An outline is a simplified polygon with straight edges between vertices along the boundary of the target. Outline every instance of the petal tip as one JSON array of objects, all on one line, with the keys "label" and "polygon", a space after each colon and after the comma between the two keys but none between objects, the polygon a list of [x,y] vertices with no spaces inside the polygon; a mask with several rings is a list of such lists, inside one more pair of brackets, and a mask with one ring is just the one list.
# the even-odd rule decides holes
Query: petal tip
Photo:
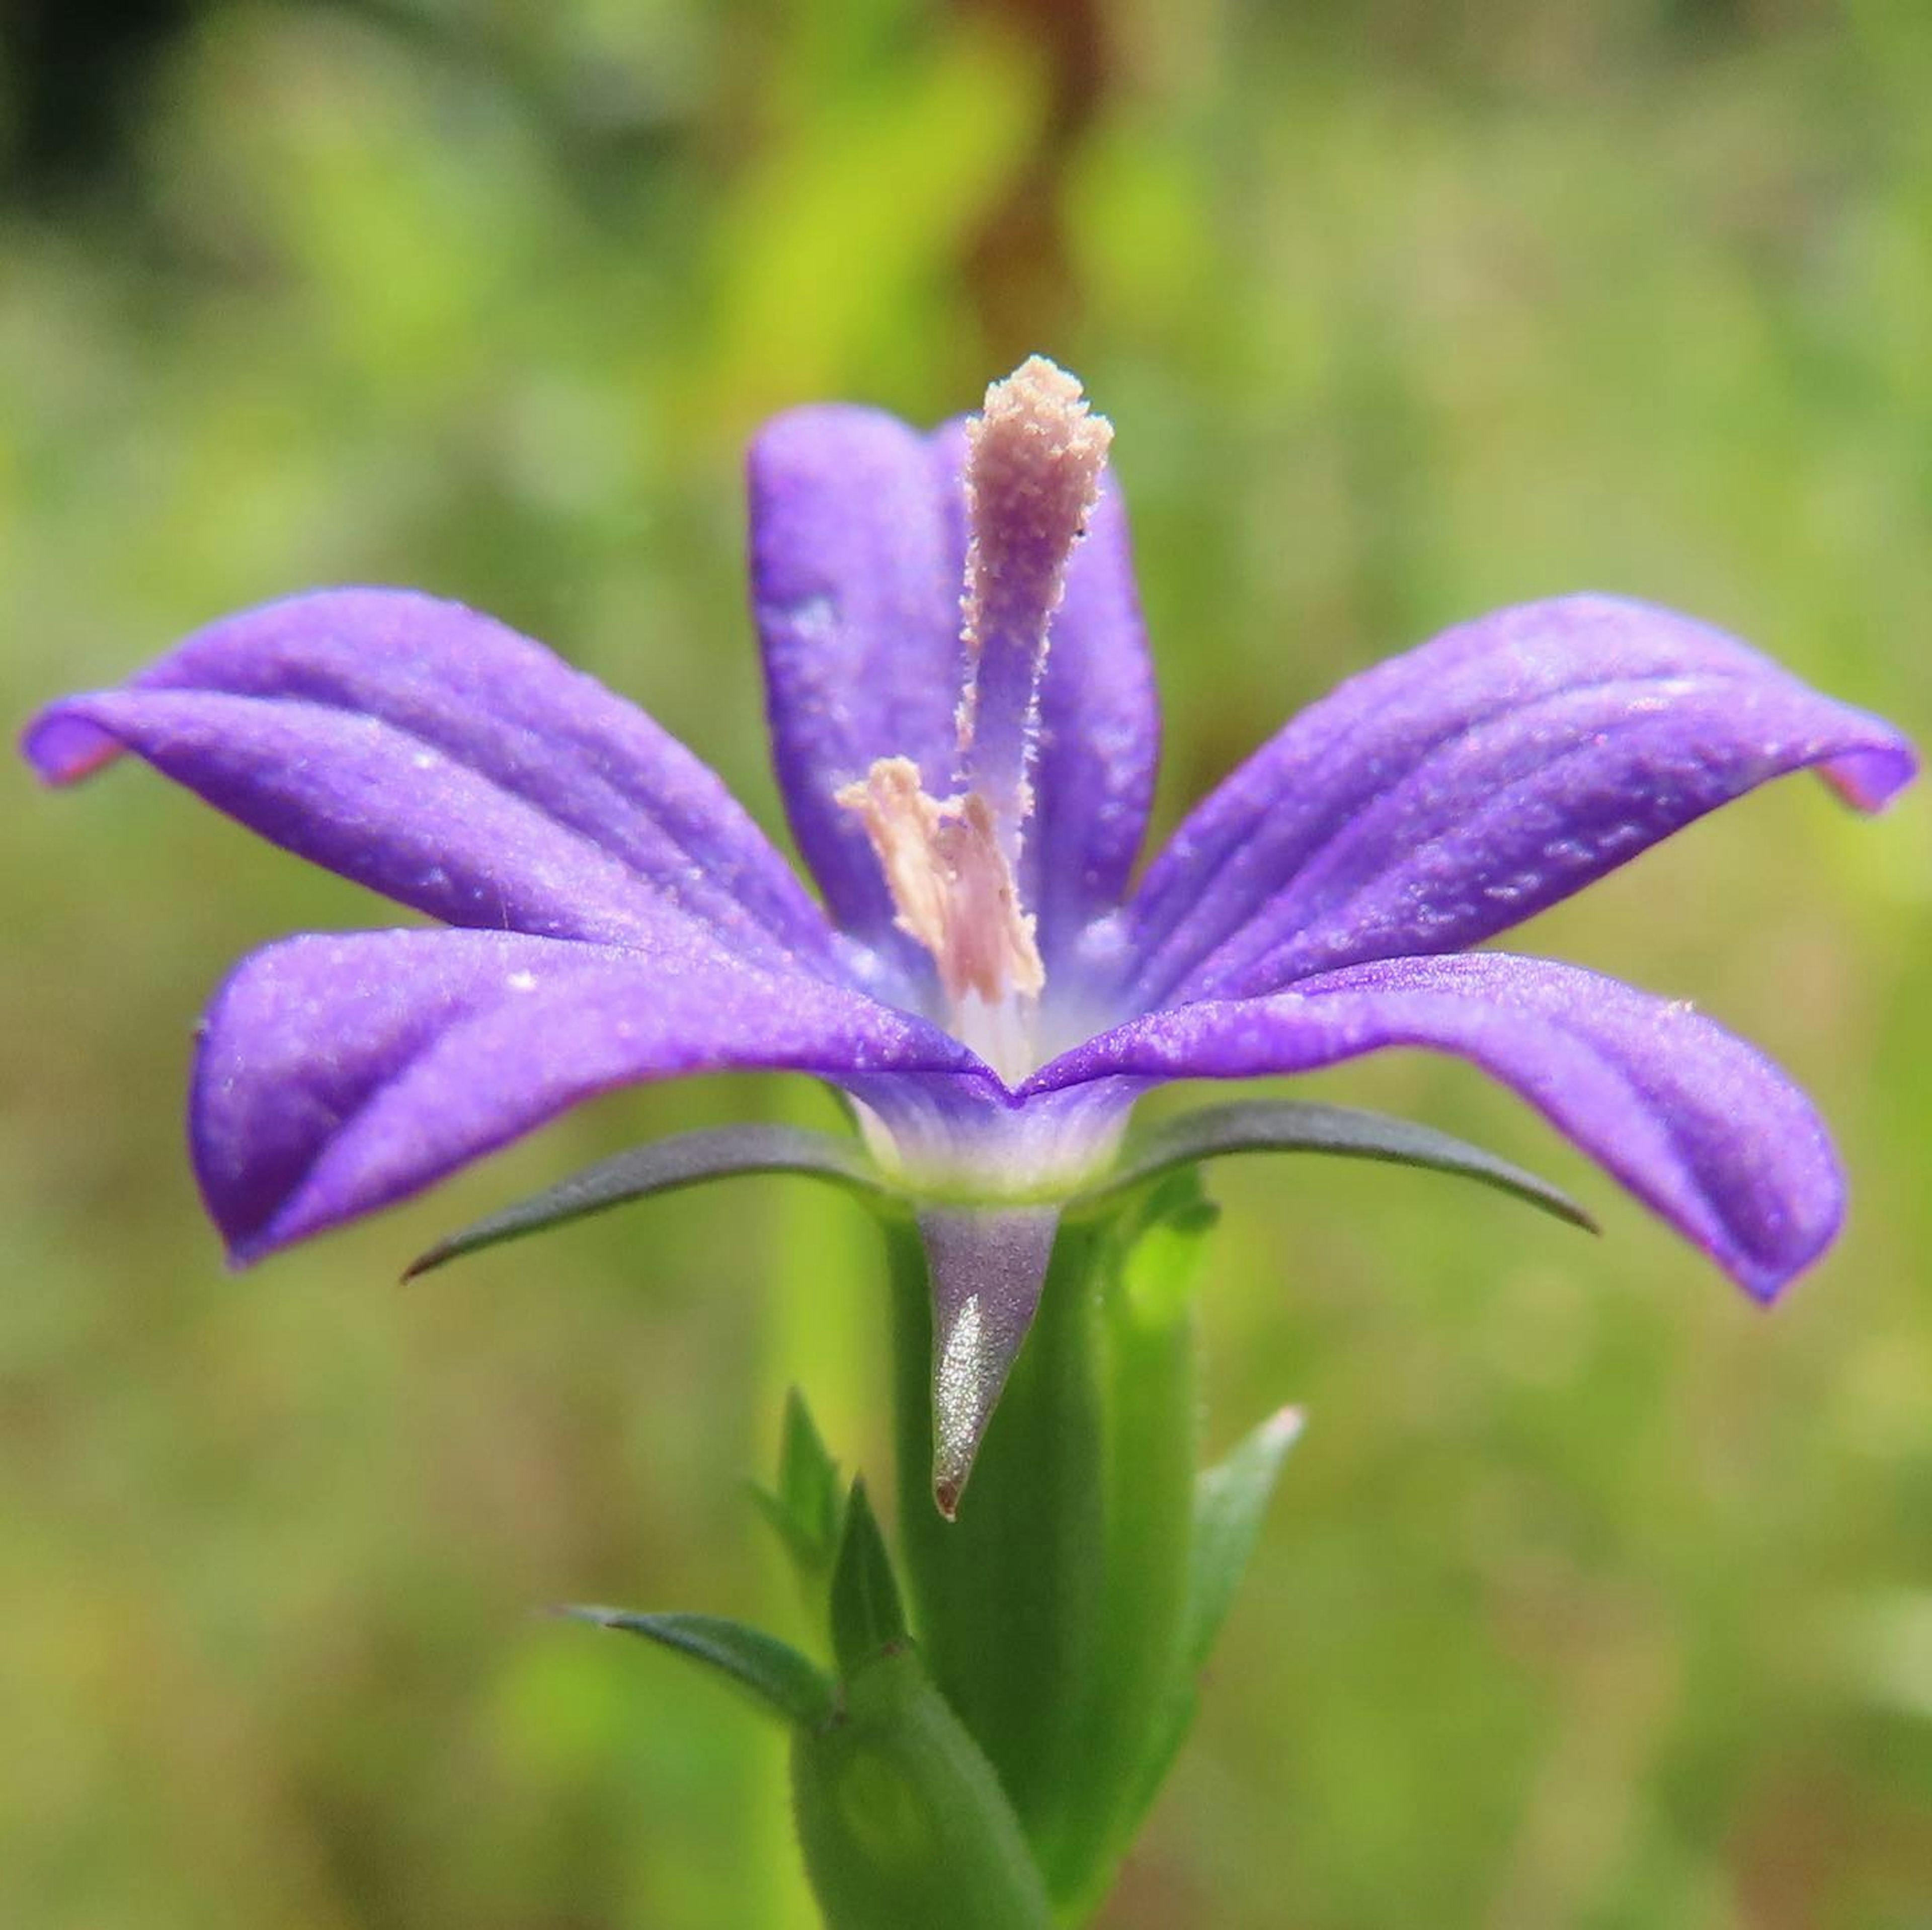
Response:
[{"label": "petal tip", "polygon": [[78,782],[116,760],[123,748],[112,734],[74,710],[68,700],[45,708],[28,724],[18,740],[20,753],[41,783],[56,788]]},{"label": "petal tip", "polygon": [[1920,761],[1914,747],[1876,719],[1873,720],[1876,742],[1870,747],[1840,754],[1820,766],[1821,776],[1846,804],[1863,814],[1873,815],[1886,810],[1919,775]]}]

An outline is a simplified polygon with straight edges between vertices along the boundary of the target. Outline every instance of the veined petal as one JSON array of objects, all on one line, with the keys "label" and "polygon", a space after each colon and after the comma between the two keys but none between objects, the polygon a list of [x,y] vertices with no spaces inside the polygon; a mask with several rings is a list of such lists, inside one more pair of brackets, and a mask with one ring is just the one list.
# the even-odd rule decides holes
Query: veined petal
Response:
[{"label": "veined petal", "polygon": [[766,681],[768,712],[778,778],[794,833],[838,923],[898,963],[916,983],[928,969],[917,944],[893,928],[893,905],[862,827],[834,800],[884,757],[911,759],[928,787],[943,784],[952,760],[954,707],[959,690],[962,538],[956,532],[958,476],[931,439],[881,412],[845,404],[799,408],[773,419],[756,437],[748,457],[752,598]]},{"label": "veined petal", "polygon": [[1461,627],[1351,681],[1294,721],[1192,814],[1153,868],[1131,907],[1131,943],[1140,961],[1132,996],[1144,1004],[1250,994],[1360,960],[1458,950],[1496,935],[1570,894],[1706,813],[1774,776],[1815,765],[1852,804],[1875,810],[1910,779],[1916,766],[1910,746],[1884,721],[1821,696],[1762,656],[1712,628],[1658,608],[1606,597],[1573,597],[1504,611]]},{"label": "veined petal", "polygon": [[196,1164],[208,1205],[238,1263],[402,1198],[594,1094],[632,1083],[718,1068],[755,1068],[808,1071],[838,1083],[919,1086],[921,1074],[986,1074],[966,1049],[925,1021],[819,979],[758,971],[728,954],[692,922],[664,912],[648,951],[496,932],[416,931],[299,937],[268,946],[243,961],[214,1000],[202,1031],[190,1105]]},{"label": "veined petal", "polygon": [[[963,422],[926,436],[878,411],[836,404],[795,410],[770,424],[753,445],[749,462],[752,577],[779,781],[795,835],[838,922],[922,979],[930,966],[917,946],[893,928],[892,904],[861,826],[832,799],[884,758],[909,757],[937,796],[956,757],[955,711],[962,690],[961,603],[966,555]],[[1118,903],[1144,834],[1158,751],[1160,718],[1132,578],[1124,507],[1110,478],[1067,568],[1064,599],[1053,619],[1040,701],[1041,735],[1032,775],[1034,806],[1020,862],[1021,891],[1051,971],[1090,918]]]},{"label": "veined petal", "polygon": [[1064,598],[1050,628],[1048,652],[1040,691],[1040,736],[1032,773],[1034,811],[1018,868],[1022,901],[1037,914],[1037,937],[1049,979],[1069,964],[1083,928],[1120,904],[1142,843],[1156,781],[1160,740],[1160,711],[1134,579],[1126,509],[1119,488],[1109,472],[1082,540],[1068,566]]},{"label": "veined petal", "polygon": [[656,908],[666,901],[706,924],[740,954],[771,964],[828,960],[831,940],[823,918],[782,859],[711,770],[640,711],[531,640],[464,607],[404,591],[346,589],[298,596],[233,616],[202,631],[121,688],[64,699],[40,714],[22,740],[26,754],[49,781],[72,782],[129,750],[275,843],[448,923],[626,943],[651,942]]},{"label": "veined petal", "polygon": [[1390,1046],[1429,1047],[1466,1058],[1506,1083],[1757,1298],[1768,1300],[1830,1243],[1843,1213],[1842,1179],[1824,1127],[1806,1098],[1765,1056],[1681,1002],[1668,1002],[1582,969],[1504,954],[1382,961],[1306,981],[1289,992],[1246,999],[1211,1000],[1154,1012],[1101,1035],[1042,1069],[1028,1089],[1047,1092],[1113,1076],[1226,1078],[1310,1071]]}]

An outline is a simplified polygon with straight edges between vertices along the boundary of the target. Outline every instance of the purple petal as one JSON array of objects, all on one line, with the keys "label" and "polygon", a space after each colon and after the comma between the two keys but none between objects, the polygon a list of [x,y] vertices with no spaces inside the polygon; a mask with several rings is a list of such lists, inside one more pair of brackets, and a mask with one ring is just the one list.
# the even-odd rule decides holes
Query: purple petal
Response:
[{"label": "purple petal", "polygon": [[1020,865],[1022,896],[1037,914],[1039,939],[1049,977],[1066,961],[1084,925],[1120,904],[1143,839],[1155,784],[1160,741],[1160,712],[1134,578],[1126,511],[1119,488],[1109,472],[1084,538],[1068,566],[1064,601],[1050,627],[1048,654],[1039,694],[1040,737],[1031,774],[1036,804]]},{"label": "purple petal", "polygon": [[920,1074],[970,1073],[978,1064],[964,1047],[924,1021],[818,979],[764,973],[726,953],[688,922],[661,912],[651,951],[490,932],[422,931],[297,937],[256,952],[236,969],[210,1008],[197,1059],[190,1110],[196,1164],[208,1205],[238,1263],[402,1198],[598,1092],[646,1080],[729,1067],[803,1070],[842,1083],[918,1088]]},{"label": "purple petal", "polygon": [[1360,960],[1461,949],[1508,929],[1714,808],[1775,775],[1816,765],[1852,804],[1875,810],[1909,780],[1916,766],[1910,746],[1883,721],[1822,697],[1755,652],[1706,625],[1636,602],[1578,596],[1508,610],[1465,625],[1351,681],[1294,721],[1191,815],[1151,870],[1131,909],[1132,943],[1142,960],[1132,993],[1143,1004],[1250,994]]},{"label": "purple petal", "polygon": [[775,850],[712,772],[640,712],[532,641],[464,607],[407,592],[346,589],[296,597],[232,617],[202,630],[122,688],[62,700],[34,720],[22,746],[44,778],[61,784],[82,778],[128,749],[277,844],[448,923],[627,943],[650,941],[664,900],[708,924],[742,954],[770,963],[826,958],[830,940],[822,917]]},{"label": "purple petal", "polygon": [[[956,422],[926,437],[878,411],[836,404],[795,410],[769,424],[752,447],[749,463],[753,589],[779,780],[795,835],[839,923],[923,977],[924,957],[898,931],[874,856],[856,820],[832,799],[881,757],[910,757],[932,790],[943,788],[953,766],[962,673],[959,615],[965,553],[962,425]],[[1158,749],[1159,717],[1132,577],[1124,511],[1111,480],[1068,569],[1064,599],[1054,622],[1040,700],[1042,739],[1034,772],[1036,813],[1022,865],[1022,889],[1050,969],[1089,918],[1118,902],[1143,836]]]},{"label": "purple petal", "polygon": [[778,781],[796,842],[840,925],[922,978],[925,955],[892,926],[892,909],[878,862],[856,818],[834,803],[835,795],[884,757],[904,756],[916,762],[928,787],[943,784],[952,763],[960,676],[959,613],[963,550],[952,517],[958,479],[932,442],[889,415],[860,406],[830,405],[795,409],[768,423],[752,445],[748,463],[752,597],[766,678],[768,712]]},{"label": "purple petal", "polygon": [[1682,1003],[1670,1003],[1580,969],[1503,954],[1384,961],[1303,982],[1292,991],[1247,999],[1205,1002],[1151,1013],[1102,1035],[1044,1068],[1028,1089],[1048,1091],[1108,1077],[1225,1078],[1311,1071],[1391,1045],[1426,1047],[1466,1057],[1505,1082],[1756,1297],[1767,1300],[1829,1244],[1842,1217],[1843,1182],[1823,1125],[1805,1098],[1768,1059]]}]

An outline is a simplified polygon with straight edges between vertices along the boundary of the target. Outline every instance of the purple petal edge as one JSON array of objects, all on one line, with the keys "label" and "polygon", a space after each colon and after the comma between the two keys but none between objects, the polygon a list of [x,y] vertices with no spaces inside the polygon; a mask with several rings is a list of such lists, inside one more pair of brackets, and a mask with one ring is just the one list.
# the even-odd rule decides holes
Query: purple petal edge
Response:
[{"label": "purple petal edge", "polygon": [[120,688],[69,697],[50,706],[27,727],[22,751],[46,782],[74,783],[129,750],[272,841],[445,922],[616,943],[650,942],[655,907],[668,901],[740,953],[766,964],[833,968],[830,929],[787,865],[712,772],[646,715],[530,640],[465,607],[409,592],[352,588],[296,596],[226,619],[200,631]]},{"label": "purple petal edge", "polygon": [[654,952],[496,932],[417,931],[306,935],[276,943],[244,959],[218,992],[203,1026],[192,1082],[190,1127],[196,1168],[208,1207],[236,1265],[407,1197],[597,1093],[650,1079],[736,1068],[806,1071],[840,1083],[882,1083],[916,1094],[926,1075],[992,1080],[973,1054],[928,1023],[809,976],[776,976],[746,966],[685,922],[667,914]]},{"label": "purple petal edge", "polygon": [[1844,1181],[1824,1125],[1803,1093],[1764,1056],[1682,1003],[1667,1002],[1576,967],[1495,953],[1382,961],[1311,980],[1288,992],[1253,999],[1207,1001],[1150,1013],[1099,1035],[1042,1069],[1025,1090],[1046,1092],[1120,1074],[1155,1078],[1228,1078],[1312,1071],[1390,1047],[1420,1047],[1465,1057],[1506,1083],[1760,1301],[1768,1302],[1831,1244],[1843,1218]]},{"label": "purple petal edge", "polygon": [[1912,747],[1885,721],[1822,696],[1757,652],[1704,624],[1627,599],[1580,595],[1495,613],[1352,679],[1292,723],[1191,814],[1150,870],[1130,910],[1130,943],[1139,960],[1129,997],[1142,1005],[1252,995],[1363,960],[1458,951],[1508,931],[1704,814],[1776,775],[1814,766],[1854,805],[1877,809],[1915,775]]}]

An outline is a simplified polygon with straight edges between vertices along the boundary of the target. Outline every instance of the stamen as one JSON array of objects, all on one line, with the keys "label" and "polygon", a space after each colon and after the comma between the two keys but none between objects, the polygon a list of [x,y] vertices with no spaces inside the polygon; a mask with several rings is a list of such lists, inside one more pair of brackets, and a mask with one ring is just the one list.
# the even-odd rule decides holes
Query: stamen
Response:
[{"label": "stamen", "polygon": [[958,1014],[970,994],[994,1007],[1014,994],[1036,998],[1044,986],[1044,971],[1034,937],[1034,919],[1021,912],[1010,865],[1000,847],[991,811],[976,793],[937,802],[924,792],[917,766],[904,757],[875,761],[866,778],[840,790],[835,801],[860,816],[881,865],[896,910],[897,925],[932,953],[948,1000]]},{"label": "stamen", "polygon": [[965,475],[969,539],[962,607],[966,680],[957,715],[959,748],[958,789],[988,801],[1009,864],[1018,857],[1020,829],[1031,808],[1028,774],[1037,731],[1037,688],[1048,652],[1049,623],[1063,597],[1066,565],[1096,501],[1113,430],[1106,418],[1091,414],[1076,378],[1037,355],[988,389],[982,414],[970,423]]}]

